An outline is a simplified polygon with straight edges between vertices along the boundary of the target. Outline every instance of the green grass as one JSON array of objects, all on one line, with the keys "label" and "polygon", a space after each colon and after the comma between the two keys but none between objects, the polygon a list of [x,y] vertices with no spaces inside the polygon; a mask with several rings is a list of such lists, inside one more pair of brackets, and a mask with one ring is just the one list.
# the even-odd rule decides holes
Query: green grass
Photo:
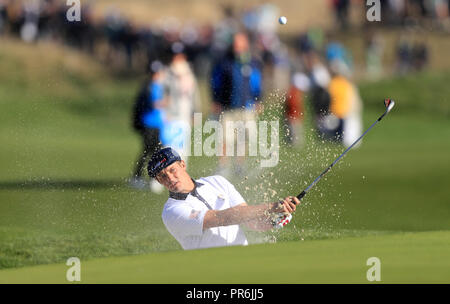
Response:
[{"label": "green grass", "polygon": [[[87,267],[83,282],[103,282],[109,278],[108,265],[115,274],[110,277],[111,281],[120,282],[120,269],[130,267],[129,275],[143,282],[155,282],[158,278],[132,272],[139,263],[147,264],[156,273],[176,258],[198,261],[205,255],[230,255],[237,266],[215,266],[224,273],[223,278],[211,278],[211,282],[235,282],[235,270],[248,264],[248,277],[242,277],[242,282],[316,282],[339,281],[338,272],[345,272],[345,282],[365,280],[365,259],[395,249],[400,253],[385,261],[393,272],[385,280],[392,282],[449,282],[443,271],[449,260],[448,242],[450,226],[448,197],[450,193],[450,124],[447,112],[448,81],[450,72],[416,74],[403,78],[384,80],[377,83],[365,83],[360,86],[365,105],[364,122],[366,128],[383,112],[382,99],[388,95],[396,100],[396,108],[364,138],[362,146],[352,151],[306,196],[291,225],[281,230],[265,234],[249,232],[250,243],[273,242],[277,244],[187,252],[179,251],[180,247],[164,228],[160,214],[167,195],[129,189],[125,181],[130,175],[140,148],[139,138],[130,127],[130,108],[140,80],[135,78],[114,78],[95,62],[76,53],[46,45],[31,46],[5,40],[0,51],[0,205],[0,269],[26,267],[21,269],[0,271],[0,282],[13,282],[28,272],[27,280],[44,282],[64,279],[57,276],[69,256],[78,256]],[[249,203],[277,200],[281,197],[299,193],[343,151],[343,147],[317,142],[308,126],[305,146],[299,149],[282,146],[279,166],[259,170],[255,159],[249,160],[248,179],[232,180]],[[303,258],[311,263],[298,263],[299,271],[306,271],[307,277],[294,272],[283,279],[276,275],[274,254],[281,252],[290,260]],[[216,159],[204,157],[191,157],[188,167],[194,178],[214,173]],[[183,282],[185,273],[175,277],[171,269],[159,282]],[[343,263],[333,276],[332,258],[338,258],[342,252]],[[30,268],[25,266],[54,263],[59,265]],[[101,260],[94,259],[114,256],[134,256]],[[275,103],[273,113],[266,112],[267,119],[279,110]],[[411,267],[421,258],[428,262]],[[414,246],[411,257],[405,253]],[[409,257],[402,263],[401,256],[405,254]],[[413,278],[414,271],[424,275]],[[245,258],[236,262],[241,252]],[[437,104],[430,106],[429,100],[435,100]],[[40,269],[50,275],[45,278]],[[259,274],[271,274],[268,279]],[[198,275],[208,270],[201,268]]]},{"label": "green grass", "polygon": [[402,103],[402,112],[407,112],[415,114],[422,113],[426,115],[433,116],[438,115],[450,119],[450,87],[446,85],[450,80],[450,74],[446,72],[425,71],[418,74],[405,77],[400,76],[396,76],[380,80],[375,86],[373,83],[367,82],[360,84],[360,88],[364,94],[364,98],[365,104],[373,107],[379,105],[379,101],[389,97]]},{"label": "green grass", "polygon": [[[367,266],[367,260],[371,257],[377,257],[380,261],[380,283],[450,283],[450,275],[448,271],[450,264],[448,257],[450,253],[450,232],[439,232],[402,233],[386,236],[376,236],[304,242],[286,242],[275,244],[264,244],[245,247],[218,248],[181,252],[177,251],[128,257],[97,259],[85,262],[81,259],[81,283],[125,283],[216,284],[228,283],[235,284],[280,284],[311,283],[315,284],[330,283],[368,283],[367,272],[372,265]],[[65,263],[55,264],[0,271],[0,283],[66,283],[66,273],[69,268]]]}]

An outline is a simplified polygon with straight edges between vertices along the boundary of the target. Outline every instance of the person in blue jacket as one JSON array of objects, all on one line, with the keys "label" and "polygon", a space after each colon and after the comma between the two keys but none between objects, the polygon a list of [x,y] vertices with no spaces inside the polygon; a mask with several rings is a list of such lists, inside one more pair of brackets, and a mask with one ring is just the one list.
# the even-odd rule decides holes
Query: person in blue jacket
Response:
[{"label": "person in blue jacket", "polygon": [[[227,122],[246,121],[256,120],[258,115],[261,111],[262,75],[260,62],[253,58],[251,52],[249,39],[246,33],[242,32],[237,32],[233,38],[233,42],[224,58],[221,58],[213,67],[211,77],[211,88],[213,100],[212,107],[213,105],[212,113],[222,121],[223,127],[225,133]],[[228,135],[225,140],[225,144],[223,148],[223,156],[219,160],[219,173],[226,175],[228,170],[226,154],[226,146],[235,144],[234,136]],[[235,171],[239,174],[242,170],[242,158],[239,158]]]},{"label": "person in blue jacket", "polygon": [[[137,188],[142,188],[146,187],[145,179],[142,177],[145,164],[147,159],[152,156],[154,152],[158,151],[162,147],[161,136],[164,130],[165,122],[165,109],[167,102],[164,81],[165,73],[164,66],[159,62],[152,63],[152,70],[148,81],[144,84],[136,101],[134,111],[134,128],[141,135],[143,142],[143,149],[138,158],[130,184]],[[152,190],[159,193],[160,187],[153,184]]]}]

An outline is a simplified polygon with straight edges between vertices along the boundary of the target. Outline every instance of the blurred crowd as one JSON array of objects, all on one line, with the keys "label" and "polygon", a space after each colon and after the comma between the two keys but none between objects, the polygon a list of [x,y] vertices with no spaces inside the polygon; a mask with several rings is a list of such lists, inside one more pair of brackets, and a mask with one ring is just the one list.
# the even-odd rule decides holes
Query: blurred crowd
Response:
[{"label": "blurred crowd", "polygon": [[[380,24],[387,26],[409,26],[413,25],[426,26],[432,25],[436,28],[449,31],[450,27],[450,0],[379,0],[381,17]],[[370,5],[366,5],[366,0],[329,0],[334,12],[336,22],[340,29],[345,30],[351,28],[351,11],[352,7],[362,8],[365,10],[378,1],[369,1]]]},{"label": "blurred crowd", "polygon": [[[279,38],[276,30],[278,13],[275,7],[267,5],[245,12],[239,19],[227,9],[224,19],[215,26],[211,47],[210,64],[206,77],[211,99],[209,119],[220,122],[224,131],[228,122],[253,122],[259,119],[270,99],[281,110],[283,117],[283,133],[284,143],[300,149],[305,142],[304,121],[308,102],[311,107],[317,138],[338,143],[348,147],[360,136],[362,125],[362,102],[357,87],[353,82],[353,61],[350,52],[338,41],[330,37],[322,39],[323,32],[316,29],[301,34],[293,49],[286,46]],[[134,115],[135,128],[141,133],[143,141],[143,150],[138,159],[132,185],[145,187],[142,171],[146,160],[160,146],[171,146],[187,159],[191,151],[191,130],[194,114],[203,103],[199,98],[197,76],[185,52],[184,43],[177,39],[165,50],[165,56],[151,62],[149,76],[137,97]],[[225,176],[242,176],[247,170],[244,156],[231,159],[226,155],[240,156],[233,151],[243,148],[236,144],[237,137],[226,136],[223,144],[218,151],[219,161],[216,173]],[[159,184],[154,182],[151,189],[158,191]]]},{"label": "blurred crowd", "polygon": [[[113,67],[124,67],[142,72],[153,61],[162,57],[171,44],[178,41],[183,43],[185,56],[193,66],[196,75],[204,77],[208,74],[212,61],[221,56],[226,50],[230,35],[240,23],[253,35],[252,40],[257,42],[256,46],[262,54],[264,62],[269,59],[279,60],[272,55],[275,49],[279,54],[286,50],[277,50],[280,46],[276,33],[277,7],[269,4],[249,8],[236,15],[230,7],[223,7],[224,19],[214,24],[182,24],[175,18],[167,18],[157,26],[142,26],[124,17],[119,10],[111,6],[103,17],[95,17],[90,2],[83,2],[81,6],[81,22],[68,22],[66,16],[69,6],[63,0],[0,0],[0,35],[7,34],[19,37],[25,41],[32,42],[39,40],[53,40],[78,48],[90,53],[103,62]],[[397,25],[420,24],[423,19],[435,21],[439,24],[450,23],[449,12],[449,0],[381,0],[382,21],[378,24]],[[335,13],[337,25],[344,30],[352,26],[350,12],[351,6],[357,6],[361,9],[366,10],[365,0],[329,0],[330,6]],[[398,52],[399,60],[404,61],[406,57],[412,58],[418,49],[406,51],[404,43]],[[380,47],[376,38],[370,44],[373,58]],[[411,61],[418,61],[414,59],[407,59]]]},{"label": "blurred crowd", "polygon": [[66,5],[66,1],[56,0],[0,0],[0,35],[6,34],[18,37],[27,42],[33,42],[41,40],[51,40],[80,49],[91,54],[99,60],[112,67],[125,68],[142,72],[151,62],[164,56],[167,49],[173,42],[178,41],[183,42],[186,55],[202,72],[204,64],[202,60],[211,53],[210,46],[216,41],[212,41],[213,29],[211,25],[198,26],[190,25],[182,25],[175,19],[169,19],[161,26],[142,26],[126,18],[119,10],[112,5],[102,18],[94,15],[92,7],[89,2],[83,2],[81,6],[81,22],[69,22],[66,15],[70,6]]},{"label": "blurred crowd", "polygon": [[[354,81],[355,68],[351,52],[337,39],[322,29],[312,27],[300,34],[292,45],[284,44],[278,34],[279,9],[273,4],[264,4],[236,12],[230,7],[223,7],[223,18],[212,25],[182,24],[176,19],[168,19],[158,26],[140,26],[125,18],[118,10],[111,8],[103,18],[94,18],[90,4],[82,4],[81,22],[68,22],[66,18],[68,7],[63,0],[0,0],[0,35],[16,36],[27,42],[49,40],[75,47],[91,54],[109,66],[116,66],[147,73],[137,95],[133,110],[133,127],[142,138],[142,152],[138,157],[131,182],[134,187],[145,187],[144,165],[155,150],[162,146],[171,146],[183,156],[187,163],[191,150],[191,130],[194,112],[203,112],[208,105],[209,119],[215,119],[226,125],[227,121],[256,121],[263,112],[270,93],[275,91],[283,97],[276,102],[281,103],[284,118],[283,125],[285,143],[300,148],[305,142],[304,124],[306,109],[310,108],[317,135],[321,139],[336,142],[348,147],[361,133],[363,103]],[[388,16],[384,22],[401,25],[415,19],[430,16],[439,20],[448,20],[448,1],[391,0],[382,2],[383,16]],[[429,59],[427,47],[423,42],[404,37],[396,46],[397,70],[401,73],[419,70],[425,67]],[[383,40],[375,32],[367,31],[365,45],[367,74],[376,76],[382,72]],[[345,30],[348,26],[349,5],[354,2],[364,5],[366,1],[331,0],[338,24]],[[245,171],[245,162],[240,157],[230,165],[228,157],[220,157],[217,172],[226,176],[233,173],[239,175]],[[199,79],[206,81],[212,103],[202,100],[199,88]],[[226,150],[235,143],[226,139],[221,155],[227,155]],[[163,190],[155,182],[151,188],[156,192]]]},{"label": "blurred crowd", "polygon": [[449,30],[450,22],[450,0],[381,0],[381,11],[382,16],[385,16],[385,24],[390,25],[398,25],[402,26],[413,25],[426,25],[431,22],[438,27]]}]

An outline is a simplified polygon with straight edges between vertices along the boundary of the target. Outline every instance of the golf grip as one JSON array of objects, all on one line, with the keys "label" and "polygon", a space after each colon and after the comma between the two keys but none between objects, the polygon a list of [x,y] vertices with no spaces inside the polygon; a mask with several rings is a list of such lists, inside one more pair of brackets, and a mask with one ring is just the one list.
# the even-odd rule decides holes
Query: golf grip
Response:
[{"label": "golf grip", "polygon": [[305,193],[307,192],[303,191],[296,197],[300,200],[307,194]]},{"label": "golf grip", "polygon": [[[296,197],[300,200],[306,195],[306,191],[303,191]],[[290,200],[293,202],[292,203],[296,204],[294,200]]]}]

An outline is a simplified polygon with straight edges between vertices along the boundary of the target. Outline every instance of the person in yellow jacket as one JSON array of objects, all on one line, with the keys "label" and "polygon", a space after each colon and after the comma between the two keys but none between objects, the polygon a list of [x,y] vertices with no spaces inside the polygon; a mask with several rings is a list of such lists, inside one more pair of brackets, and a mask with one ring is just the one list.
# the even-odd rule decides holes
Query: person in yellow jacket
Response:
[{"label": "person in yellow jacket", "polygon": [[332,74],[332,78],[329,85],[330,103],[330,111],[334,117],[334,123],[329,123],[332,127],[334,138],[346,146],[350,146],[352,142],[358,138],[361,132],[362,125],[361,118],[362,102],[358,90],[354,84],[346,77],[347,73],[346,66],[341,62],[337,61],[330,64],[330,69]]},{"label": "person in yellow jacket", "polygon": [[335,75],[331,80],[329,86],[329,91],[331,99],[330,108],[331,113],[335,115],[338,119],[345,119],[349,113],[352,95],[353,93],[353,88],[351,83],[344,76],[340,75]]}]

